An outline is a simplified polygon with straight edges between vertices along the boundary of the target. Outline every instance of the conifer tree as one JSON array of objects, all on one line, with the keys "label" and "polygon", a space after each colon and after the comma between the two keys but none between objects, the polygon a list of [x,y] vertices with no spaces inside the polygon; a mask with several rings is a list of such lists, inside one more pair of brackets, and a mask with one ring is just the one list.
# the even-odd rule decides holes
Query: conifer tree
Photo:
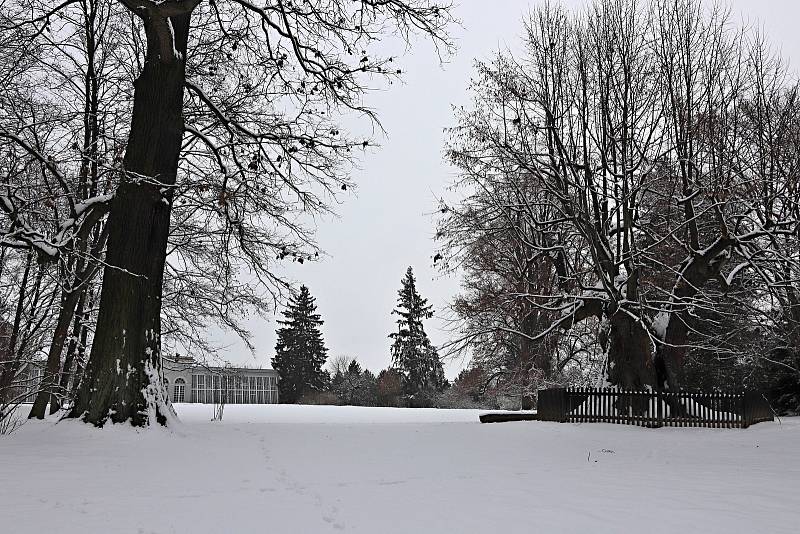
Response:
[{"label": "conifer tree", "polygon": [[319,327],[324,323],[316,312],[315,299],[311,296],[307,287],[303,284],[298,295],[292,299],[283,314],[286,320],[278,322],[283,325],[277,332],[276,354],[272,361],[272,365],[279,375],[278,389],[281,401],[285,403],[296,403],[306,394],[316,391],[322,391],[326,386],[329,377],[323,369],[326,359],[327,351]]},{"label": "conifer tree", "polygon": [[431,343],[424,329],[423,320],[433,317],[432,307],[418,294],[412,268],[409,267],[402,281],[402,287],[398,294],[398,307],[392,313],[398,315],[398,331],[388,336],[395,341],[390,349],[394,367],[403,375],[404,390],[412,395],[424,390],[442,390],[445,384],[443,368],[436,349]]}]

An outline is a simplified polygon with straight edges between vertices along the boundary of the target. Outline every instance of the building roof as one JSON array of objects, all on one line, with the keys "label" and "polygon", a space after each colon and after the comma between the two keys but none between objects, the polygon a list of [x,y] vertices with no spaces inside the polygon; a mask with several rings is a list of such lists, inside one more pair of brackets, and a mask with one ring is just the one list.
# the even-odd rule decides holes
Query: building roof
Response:
[{"label": "building roof", "polygon": [[196,370],[204,370],[212,374],[242,374],[246,373],[267,375],[277,373],[273,368],[257,368],[224,366],[214,366],[205,364],[197,361],[191,357],[178,355],[172,359],[165,359],[163,363],[164,369],[169,371]]}]

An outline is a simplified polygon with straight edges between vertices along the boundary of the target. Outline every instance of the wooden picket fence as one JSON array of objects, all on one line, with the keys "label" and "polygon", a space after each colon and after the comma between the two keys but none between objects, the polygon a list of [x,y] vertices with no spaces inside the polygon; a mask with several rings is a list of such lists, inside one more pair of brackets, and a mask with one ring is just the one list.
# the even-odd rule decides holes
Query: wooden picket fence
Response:
[{"label": "wooden picket fence", "polygon": [[653,427],[667,426],[725,428],[746,428],[753,424],[774,419],[771,408],[761,393],[756,391],[734,392],[666,392],[609,388],[570,387],[538,391],[538,420],[562,422],[600,422]]}]

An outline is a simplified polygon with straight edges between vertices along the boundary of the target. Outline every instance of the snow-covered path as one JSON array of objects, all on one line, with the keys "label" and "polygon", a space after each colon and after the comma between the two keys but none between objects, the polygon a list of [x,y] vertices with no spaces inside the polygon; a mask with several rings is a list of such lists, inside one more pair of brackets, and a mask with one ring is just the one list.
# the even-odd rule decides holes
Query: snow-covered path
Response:
[{"label": "snow-covered path", "polygon": [[10,436],[0,436],[0,531],[11,533],[323,533],[327,532],[382,533],[622,533],[626,532],[795,533],[800,529],[800,419],[759,424],[747,430],[649,429],[599,424],[580,425],[532,422],[480,425],[477,411],[291,406],[227,406],[223,423],[210,423],[211,406],[183,405],[177,407],[183,423],[171,432],[158,429],[138,433],[127,427],[97,430],[78,423],[29,423]]}]

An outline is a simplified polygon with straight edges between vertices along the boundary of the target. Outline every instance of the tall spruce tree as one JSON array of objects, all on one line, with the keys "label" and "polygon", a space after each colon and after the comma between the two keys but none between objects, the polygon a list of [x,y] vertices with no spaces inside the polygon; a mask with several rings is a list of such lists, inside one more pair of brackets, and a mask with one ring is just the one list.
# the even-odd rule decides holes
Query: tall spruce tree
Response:
[{"label": "tall spruce tree", "polygon": [[283,314],[286,320],[278,322],[283,325],[277,332],[276,354],[272,361],[272,365],[279,375],[278,389],[281,401],[285,403],[296,403],[306,394],[324,389],[328,380],[328,375],[322,368],[325,363],[327,351],[319,327],[324,323],[316,312],[315,299],[311,296],[307,287],[303,284],[298,295],[292,299]]},{"label": "tall spruce tree", "polygon": [[394,367],[403,374],[404,390],[412,395],[424,390],[442,390],[445,384],[443,368],[436,349],[431,343],[424,329],[423,320],[433,317],[432,308],[425,299],[421,297],[417,291],[412,268],[408,267],[406,274],[402,281],[402,287],[398,294],[398,307],[392,313],[398,315],[398,331],[388,336],[395,341],[390,349]]}]

